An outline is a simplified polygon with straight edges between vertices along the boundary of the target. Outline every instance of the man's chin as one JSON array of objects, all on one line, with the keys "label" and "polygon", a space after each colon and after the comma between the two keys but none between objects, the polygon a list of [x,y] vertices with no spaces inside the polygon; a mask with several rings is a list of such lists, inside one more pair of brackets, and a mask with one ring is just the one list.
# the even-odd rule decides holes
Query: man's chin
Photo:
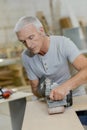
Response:
[{"label": "man's chin", "polygon": [[37,53],[39,52],[31,51],[30,51],[31,55],[39,54]]}]

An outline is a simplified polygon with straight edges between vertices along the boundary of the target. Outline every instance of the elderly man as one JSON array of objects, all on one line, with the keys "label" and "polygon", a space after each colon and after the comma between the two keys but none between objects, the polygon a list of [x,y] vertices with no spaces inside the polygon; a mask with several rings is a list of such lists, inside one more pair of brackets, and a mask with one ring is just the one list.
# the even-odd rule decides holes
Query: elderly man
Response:
[{"label": "elderly man", "polygon": [[[52,80],[52,82],[56,82],[58,85],[57,87],[50,91],[50,99],[55,100],[61,100],[68,94],[70,90],[73,90],[73,94],[80,95],[80,94],[84,94],[85,92],[81,86],[83,84],[87,83],[87,58],[83,55],[81,53],[76,46],[70,39],[63,36],[59,36],[53,35],[50,36],[46,35],[43,27],[40,21],[35,17],[30,16],[26,16],[19,19],[18,23],[17,21],[14,31],[15,30],[17,36],[19,41],[26,46],[27,49],[23,51],[22,56],[23,64],[25,68],[32,87],[32,92],[38,97],[39,97],[38,88],[39,82],[41,78],[43,75],[48,78]],[[70,73],[69,66],[69,64],[70,62],[77,71],[77,73],[72,77]]]}]

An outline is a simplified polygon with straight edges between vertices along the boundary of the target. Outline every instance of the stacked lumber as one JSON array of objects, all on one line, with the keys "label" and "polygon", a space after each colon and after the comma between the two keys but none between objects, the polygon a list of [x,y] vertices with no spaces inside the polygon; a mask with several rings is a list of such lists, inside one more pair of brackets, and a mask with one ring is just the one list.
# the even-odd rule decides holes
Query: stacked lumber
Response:
[{"label": "stacked lumber", "polygon": [[42,24],[46,33],[49,34],[49,28],[48,23],[45,16],[44,15],[42,11],[40,11],[36,12],[37,19],[38,18],[41,22]]},{"label": "stacked lumber", "polygon": [[9,65],[9,69],[13,72],[14,81],[14,85],[17,86],[27,85],[26,84],[26,83],[23,72],[23,66],[20,64],[12,64],[14,65]]},{"label": "stacked lumber", "polygon": [[11,85],[11,87],[26,86],[28,84],[30,84],[26,82],[23,71],[23,66],[20,64],[11,64],[13,65],[9,65],[2,67],[0,67],[0,86],[3,87],[10,87]]},{"label": "stacked lumber", "polygon": [[13,76],[13,72],[12,71],[7,68],[9,67],[5,68],[7,67],[0,67],[0,86],[4,87],[5,86],[12,85],[14,83]]},{"label": "stacked lumber", "polygon": [[68,28],[72,28],[73,27],[72,24],[71,19],[68,17],[63,17],[65,18],[61,18],[59,22],[60,24],[61,29]]},{"label": "stacked lumber", "polygon": [[23,51],[23,49],[20,45],[18,48],[14,47],[4,48],[0,48],[0,58],[3,59],[4,59],[4,60],[0,62],[0,86],[5,87],[11,87],[9,86],[13,87],[24,86],[30,83],[29,82],[29,81],[26,74],[25,73],[21,62],[20,55],[21,51]]}]

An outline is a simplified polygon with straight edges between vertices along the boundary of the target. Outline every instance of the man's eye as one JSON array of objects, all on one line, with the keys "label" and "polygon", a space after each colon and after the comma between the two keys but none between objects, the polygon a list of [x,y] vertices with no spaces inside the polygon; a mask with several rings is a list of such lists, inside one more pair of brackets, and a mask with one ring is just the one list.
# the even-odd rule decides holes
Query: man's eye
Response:
[{"label": "man's eye", "polygon": [[22,41],[23,44],[27,43],[25,42],[27,41]]},{"label": "man's eye", "polygon": [[29,37],[30,41],[31,40],[35,37],[32,35],[30,36]]}]

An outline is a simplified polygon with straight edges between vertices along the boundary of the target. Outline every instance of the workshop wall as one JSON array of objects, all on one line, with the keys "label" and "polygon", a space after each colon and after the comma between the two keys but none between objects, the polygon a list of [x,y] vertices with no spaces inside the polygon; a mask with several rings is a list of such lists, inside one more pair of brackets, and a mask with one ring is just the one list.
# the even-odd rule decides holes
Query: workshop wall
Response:
[{"label": "workshop wall", "polygon": [[[10,44],[14,43],[18,40],[17,39],[13,31],[14,26],[17,21],[21,16],[26,15],[36,15],[36,12],[39,11],[43,11],[46,18],[49,24],[50,27],[52,24],[52,20],[51,15],[49,1],[51,0],[36,0],[38,1],[34,0],[0,0],[0,45],[5,46],[5,47],[9,45]],[[59,20],[59,17],[67,16],[69,12],[67,9],[67,6],[68,6],[72,7],[72,11],[73,9],[75,15],[77,16],[75,17],[85,17],[83,18],[87,19],[87,7],[86,9],[87,5],[87,0],[67,0],[68,1],[68,5],[64,5],[66,0],[53,0],[54,12],[55,18],[57,21],[57,16]]]},{"label": "workshop wall", "polygon": [[[47,14],[45,14],[47,18],[48,16],[49,18],[50,13],[49,15],[50,12],[48,6],[49,6],[48,1],[49,0],[44,1],[44,3],[45,7],[44,9],[44,7],[42,1],[42,0],[41,1],[39,0],[38,1],[37,3],[35,0],[14,0],[16,1],[12,0],[0,0],[0,44],[2,44],[6,46],[6,45],[16,42],[16,40],[17,40],[15,35],[13,31],[14,26],[17,21],[21,16],[28,15],[35,15],[35,12],[38,10],[40,10],[44,12]],[[46,13],[45,10],[46,7]],[[40,4],[37,4],[38,3]]]}]

